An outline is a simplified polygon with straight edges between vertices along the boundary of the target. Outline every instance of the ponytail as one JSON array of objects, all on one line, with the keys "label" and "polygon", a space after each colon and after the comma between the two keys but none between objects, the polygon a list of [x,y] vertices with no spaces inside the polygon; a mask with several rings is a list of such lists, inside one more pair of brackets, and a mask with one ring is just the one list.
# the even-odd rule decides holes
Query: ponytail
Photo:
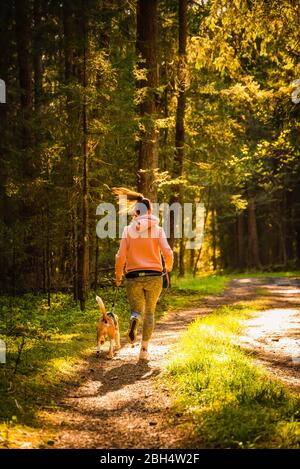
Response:
[{"label": "ponytail", "polygon": [[147,211],[151,209],[151,204],[149,199],[145,198],[143,194],[124,187],[113,187],[112,192],[118,197],[122,197],[127,198],[127,206],[122,208],[121,207],[121,212],[127,212],[131,209],[135,207],[136,211],[141,215],[144,215]]},{"label": "ponytail", "polygon": [[112,191],[116,196],[126,196],[129,201],[134,202],[141,202],[144,198],[143,194],[139,193],[129,189],[122,187],[114,187],[113,186]]}]

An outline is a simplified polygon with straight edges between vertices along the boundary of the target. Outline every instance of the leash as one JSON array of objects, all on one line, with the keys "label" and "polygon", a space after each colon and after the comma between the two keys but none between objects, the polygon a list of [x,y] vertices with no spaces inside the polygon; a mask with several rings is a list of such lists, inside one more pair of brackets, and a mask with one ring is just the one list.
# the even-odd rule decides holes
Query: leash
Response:
[{"label": "leash", "polygon": [[120,288],[116,286],[115,289],[114,293],[114,297],[112,305],[112,311],[114,310],[118,294],[119,289]]},{"label": "leash", "polygon": [[166,271],[164,271],[162,275],[163,278],[165,276],[167,280],[167,286],[163,288],[158,301],[160,301],[164,299],[164,298],[170,290],[170,282],[169,273]]},{"label": "leash", "polygon": [[170,287],[170,278],[169,273],[168,271],[164,271],[162,275],[162,277],[166,276],[167,284],[166,288],[165,286],[164,289],[169,289]]}]

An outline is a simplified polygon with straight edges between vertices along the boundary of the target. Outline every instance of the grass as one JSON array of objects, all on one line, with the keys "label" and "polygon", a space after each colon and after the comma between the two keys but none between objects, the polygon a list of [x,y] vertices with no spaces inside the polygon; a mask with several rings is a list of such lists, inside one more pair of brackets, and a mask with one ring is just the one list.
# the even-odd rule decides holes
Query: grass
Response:
[{"label": "grass", "polygon": [[[88,299],[86,311],[82,312],[69,295],[59,293],[52,295],[51,309],[48,308],[45,296],[28,294],[21,297],[0,297],[0,339],[5,340],[7,349],[7,364],[0,364],[0,447],[19,447],[20,433],[24,432],[27,443],[37,447],[37,439],[42,447],[47,446],[47,441],[52,441],[51,434],[46,431],[39,432],[43,425],[40,416],[40,410],[47,408],[55,408],[70,383],[74,385],[79,384],[82,379],[78,373],[85,359],[95,351],[96,325],[99,314],[94,298],[94,294]],[[121,289],[116,311],[120,318],[121,332],[124,333],[126,327],[128,311],[126,305],[125,292]],[[101,294],[107,306],[110,306],[113,295],[112,289],[102,289]]]},{"label": "grass", "polygon": [[269,290],[268,290],[264,288],[258,288],[256,291],[256,295],[259,296],[268,296],[270,294]]},{"label": "grass", "polygon": [[183,278],[180,278],[173,276],[172,281],[172,287],[179,290],[180,292],[183,290],[188,291],[186,292],[194,291],[203,295],[215,295],[221,293],[224,289],[229,281],[230,281],[231,277],[227,275],[206,275],[194,277],[191,275],[187,275]]},{"label": "grass", "polygon": [[[0,364],[0,446],[12,448],[17,447],[50,447],[53,441],[51,432],[43,428],[42,414],[44,410],[57,408],[60,400],[70,385],[76,386],[82,382],[80,370],[85,360],[95,352],[96,325],[99,313],[95,300],[95,293],[91,294],[84,312],[75,304],[70,295],[58,293],[52,295],[51,308],[48,308],[45,295],[28,294],[18,297],[0,297],[0,339],[5,340],[7,348],[7,364]],[[198,287],[194,281],[194,290],[184,291],[180,286],[180,280],[172,290],[164,290],[158,305],[157,312],[158,318],[172,309],[181,308],[198,301],[203,293],[220,291],[223,284],[217,277],[212,277],[208,280],[202,279]],[[117,303],[116,310],[120,320],[121,332],[124,336],[128,324],[129,310],[126,298],[125,289],[121,287]],[[103,299],[107,307],[111,306],[113,295],[113,288],[102,288],[97,292]],[[202,288],[206,283],[206,289]]]},{"label": "grass", "polygon": [[197,320],[190,326],[170,358],[170,361],[166,375],[177,397],[175,409],[191,413],[195,442],[198,447],[213,448],[300,448],[300,403],[298,398],[293,395],[279,382],[269,377],[263,369],[257,367],[249,356],[238,347],[236,339],[241,332],[241,320],[250,317],[253,311],[264,307],[264,301],[222,307],[206,318]]},{"label": "grass", "polygon": [[[87,304],[86,311],[82,313],[69,295],[58,293],[52,295],[52,304],[49,310],[45,296],[28,294],[20,297],[0,297],[0,338],[5,340],[7,347],[7,365],[0,364],[0,447],[11,448],[18,447],[50,447],[53,443],[52,429],[44,428],[42,416],[46,409],[56,409],[61,399],[71,387],[80,384],[84,378],[80,374],[81,367],[90,356],[95,353],[95,334],[99,312],[92,292]],[[260,443],[259,428],[263,429],[263,423],[257,424],[249,418],[253,412],[252,404],[246,408],[238,403],[241,395],[245,395],[249,381],[246,373],[252,373],[252,362],[230,343],[231,337],[239,333],[239,320],[249,313],[245,305],[232,310],[222,309],[209,318],[214,323],[207,323],[208,319],[194,324],[185,339],[175,363],[168,370],[177,389],[182,389],[187,408],[192,410],[198,437],[223,426],[232,418],[231,426],[243,427],[242,423],[248,421]],[[164,290],[157,308],[157,318],[169,311],[199,304],[203,295],[215,295],[222,292],[233,275],[205,275],[195,278],[190,276],[183,279],[178,279],[173,275],[171,290]],[[257,418],[266,423],[267,418],[279,421],[275,430],[283,435],[283,446],[294,437],[299,428],[292,398],[287,397],[282,389],[283,403],[269,415],[267,410],[257,413]],[[128,323],[129,311],[125,290],[121,287],[116,309],[121,325],[121,335],[125,333]],[[239,447],[253,444],[253,437],[242,437],[232,440],[230,435],[219,441]],[[109,309],[113,296],[113,288],[103,288],[97,291]],[[242,359],[240,383],[244,383],[237,392],[234,374]],[[206,443],[214,446],[220,435],[216,432],[215,436],[210,436]],[[292,410],[283,418],[279,417],[285,407]],[[275,445],[280,446],[277,436]],[[219,417],[224,424],[218,424]],[[201,329],[206,324],[207,328]]]},{"label": "grass", "polygon": [[238,273],[231,273],[230,276],[232,278],[269,278],[267,277],[275,278],[282,277],[286,278],[295,277],[300,277],[300,271],[280,271],[276,272],[272,271],[264,271],[260,272],[250,271],[248,272]]}]

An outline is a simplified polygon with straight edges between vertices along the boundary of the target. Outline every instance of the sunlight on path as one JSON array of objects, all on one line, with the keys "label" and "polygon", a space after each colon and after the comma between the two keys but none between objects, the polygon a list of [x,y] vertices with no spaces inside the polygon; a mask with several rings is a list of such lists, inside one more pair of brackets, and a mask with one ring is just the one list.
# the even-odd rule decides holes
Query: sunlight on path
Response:
[{"label": "sunlight on path", "polygon": [[268,369],[271,373],[284,382],[292,390],[296,392],[300,392],[300,289],[295,287],[299,285],[299,280],[287,279],[267,279],[259,285],[265,289],[270,306],[275,306],[263,311],[257,311],[252,319],[244,321],[245,330],[239,340],[239,344],[244,348],[254,354],[258,362]]},{"label": "sunlight on path", "polygon": [[247,328],[247,335],[241,336],[240,341],[251,346],[255,346],[258,341],[264,344],[266,349],[269,349],[272,353],[286,356],[286,359],[296,363],[300,361],[300,314],[298,310],[294,309],[271,309],[269,310],[256,312],[257,316],[253,319],[245,321]]},{"label": "sunlight on path", "polygon": [[245,322],[245,331],[240,344],[256,354],[256,359],[278,377],[294,388],[299,379],[298,361],[300,341],[299,289],[293,284],[276,285],[273,281],[258,279],[236,279],[231,282],[230,288],[220,295],[202,298],[198,307],[172,312],[157,323],[149,348],[150,362],[146,363],[138,362],[139,344],[132,347],[123,339],[121,349],[112,360],[106,360],[106,354],[103,350],[100,359],[92,353],[85,370],[79,371],[85,375],[81,386],[72,388],[58,405],[60,408],[53,412],[44,414],[45,423],[57,429],[56,448],[168,448],[185,447],[191,436],[191,423],[186,416],[171,413],[172,396],[161,378],[169,352],[190,323],[195,319],[206,315],[222,305],[228,305],[255,298],[259,288],[268,289],[267,295],[270,305],[268,311],[258,311],[254,317]]}]

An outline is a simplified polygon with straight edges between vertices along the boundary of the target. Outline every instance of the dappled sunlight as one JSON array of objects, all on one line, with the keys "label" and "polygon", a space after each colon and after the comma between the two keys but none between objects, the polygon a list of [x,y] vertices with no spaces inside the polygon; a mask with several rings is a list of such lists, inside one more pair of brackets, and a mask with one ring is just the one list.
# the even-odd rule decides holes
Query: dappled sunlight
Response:
[{"label": "dappled sunlight", "polygon": [[300,326],[299,321],[300,313],[297,309],[276,308],[263,311],[257,311],[254,318],[249,320],[244,324],[247,326],[246,333],[239,338],[241,343],[252,347],[258,344],[266,350],[270,351],[274,354],[296,362],[298,357],[300,359]]},{"label": "dappled sunlight", "polygon": [[291,297],[295,295],[300,295],[300,288],[292,288],[288,286],[285,287],[287,288],[279,288],[281,287],[279,286],[284,287],[284,285],[276,286],[271,286],[267,285],[265,288],[268,293],[271,294],[281,295]]},{"label": "dappled sunlight", "polygon": [[253,282],[253,279],[245,278],[241,278],[243,279],[237,279],[236,282],[240,284],[248,284]]},{"label": "dappled sunlight", "polygon": [[29,426],[19,425],[16,420],[12,420],[12,421],[5,423],[0,424],[0,448],[19,449],[31,449],[35,448],[40,447],[42,438],[46,438],[48,433],[45,429],[41,430],[38,430]]},{"label": "dappled sunlight", "polygon": [[49,369],[53,369],[49,372],[51,373],[56,370],[62,375],[71,375],[73,371],[75,360],[74,358],[69,360],[65,357],[60,357],[49,360],[48,365],[49,363]]},{"label": "dappled sunlight", "polygon": [[[279,331],[290,326],[289,331],[297,330],[297,321],[299,326],[299,312],[294,309],[269,309],[265,311],[256,310],[257,301],[221,307],[200,323],[196,322],[190,326],[172,354],[172,359],[168,366],[169,375],[177,386],[177,400],[179,408],[183,408],[192,413],[199,439],[216,443],[222,447],[259,447],[259,442],[269,438],[268,445],[281,441],[290,445],[299,443],[299,425],[289,426],[289,409],[297,409],[297,401],[292,398],[280,382],[271,379],[263,368],[254,367],[251,358],[240,350],[238,336],[240,328],[237,324],[242,321],[247,330],[255,330],[257,341],[264,334],[271,337],[275,329]],[[286,435],[281,438],[280,432],[276,427],[278,420]]]},{"label": "dappled sunlight", "polygon": [[[96,322],[92,310],[87,324],[82,324],[82,317],[80,313],[74,315],[74,323],[69,326],[72,316],[72,310],[57,315],[59,329],[55,329],[55,319],[49,317],[51,331],[43,349],[31,350],[32,357],[42,353],[43,367],[30,377],[32,385],[44,391],[45,397],[35,409],[35,422],[46,427],[54,435],[55,447],[65,448],[76,447],[80,437],[80,444],[86,447],[92,444],[96,447],[117,447],[126,440],[126,447],[133,447],[137,441],[146,447],[155,440],[158,446],[167,448],[181,441],[180,418],[168,422],[172,414],[168,410],[172,405],[177,380],[179,380],[179,407],[182,398],[198,429],[205,432],[205,438],[224,440],[226,445],[237,445],[232,439],[231,431],[226,432],[228,425],[236,431],[240,447],[247,447],[249,436],[260,432],[260,424],[252,410],[258,411],[261,419],[271,419],[268,407],[272,407],[272,415],[282,415],[281,427],[287,441],[294,438],[296,429],[285,421],[285,390],[270,380],[264,371],[253,367],[251,358],[241,350],[236,339],[241,329],[240,321],[244,321],[244,329],[253,331],[253,344],[261,344],[266,339],[272,353],[278,344],[285,348],[291,348],[290,340],[297,340],[299,336],[299,320],[298,311],[294,306],[282,309],[280,301],[287,301],[287,295],[278,295],[273,309],[268,296],[258,297],[257,281],[248,284],[232,287],[221,296],[202,299],[200,305],[188,304],[189,297],[181,298],[180,304],[189,307],[173,311],[157,322],[149,348],[150,361],[146,364],[138,361],[142,331],[140,326],[136,344],[132,347],[122,336],[121,347],[112,360],[107,359],[108,341],[101,348],[100,357],[96,358],[94,326]],[[121,327],[126,330],[128,320],[125,308],[121,320]],[[30,439],[24,436],[24,444],[30,446]],[[53,392],[50,384],[58,390],[57,395]],[[288,296],[289,303],[294,297]]]},{"label": "dappled sunlight", "polygon": [[224,354],[218,354],[220,355],[216,355],[214,358],[214,360],[221,362],[225,362],[229,361],[230,357],[228,355]]},{"label": "dappled sunlight", "polygon": [[69,333],[65,334],[61,333],[57,334],[52,334],[51,338],[51,342],[56,342],[61,344],[63,343],[67,343],[75,339],[80,337],[80,334],[78,333]]}]

